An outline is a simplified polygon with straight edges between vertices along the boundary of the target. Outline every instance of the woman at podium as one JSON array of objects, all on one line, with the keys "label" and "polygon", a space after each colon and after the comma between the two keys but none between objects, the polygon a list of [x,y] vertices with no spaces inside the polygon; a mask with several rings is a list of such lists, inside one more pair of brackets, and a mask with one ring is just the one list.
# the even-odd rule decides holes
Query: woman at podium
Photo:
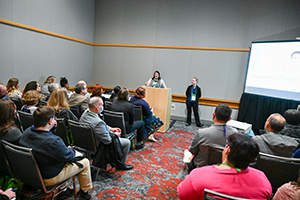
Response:
[{"label": "woman at podium", "polygon": [[155,71],[152,78],[151,78],[146,82],[145,83],[146,86],[151,87],[159,88],[163,88],[167,89],[167,87],[164,81],[160,76],[160,72],[159,71]]}]

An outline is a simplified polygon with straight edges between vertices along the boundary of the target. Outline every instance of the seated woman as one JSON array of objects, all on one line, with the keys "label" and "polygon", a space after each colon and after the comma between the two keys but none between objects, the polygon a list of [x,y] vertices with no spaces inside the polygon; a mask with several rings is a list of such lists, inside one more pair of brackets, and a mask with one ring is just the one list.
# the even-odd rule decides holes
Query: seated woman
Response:
[{"label": "seated woman", "polygon": [[222,155],[222,163],[217,165],[207,166],[202,167],[192,170],[190,174],[178,185],[177,189],[178,195],[181,200],[188,199],[188,200],[203,199],[204,190],[205,188],[217,192],[237,197],[251,199],[268,199],[272,194],[272,188],[268,179],[262,171],[249,167],[249,163],[253,162],[259,153],[259,148],[256,142],[252,139],[245,135],[237,133],[234,133],[228,137],[228,143],[224,149]]},{"label": "seated woman", "polygon": [[46,96],[50,96],[50,91],[49,93],[48,87],[50,83],[56,83],[56,77],[54,76],[48,76],[41,88],[41,93]]},{"label": "seated woman", "polygon": [[44,95],[41,92],[41,88],[39,84],[40,83],[38,83],[35,81],[31,81],[27,83],[23,91],[23,95],[30,90],[35,90],[39,93],[40,97],[40,100],[39,105],[42,104],[42,105],[46,105],[46,101],[44,100],[48,97]]},{"label": "seated woman", "polygon": [[142,121],[134,121],[134,105],[128,101],[129,99],[129,93],[128,89],[124,88],[123,88],[119,91],[118,98],[112,103],[110,111],[114,111],[119,112],[123,112],[124,116],[125,123],[126,129],[126,133],[129,133],[134,131],[137,130],[137,141],[136,150],[140,149],[144,147],[144,143],[143,141],[146,134],[146,131],[144,125],[146,124]]},{"label": "seated woman", "polygon": [[[0,143],[1,143],[3,139],[11,143],[18,144],[19,144],[19,140],[22,134],[20,130],[15,124],[15,118],[16,114],[15,105],[13,101],[9,100],[5,100],[1,99],[0,102]],[[2,175],[7,175],[8,173],[4,159],[2,155],[0,155],[0,168],[1,166],[0,173]]]},{"label": "seated woman", "polygon": [[22,100],[23,104],[24,104],[22,108],[21,107],[21,111],[28,113],[29,113],[33,114],[36,109],[37,109],[37,105],[39,102],[40,98],[39,93],[35,90],[30,90],[24,94]]},{"label": "seated woman", "polygon": [[297,181],[298,182],[290,182],[283,185],[279,188],[278,189],[273,198],[273,200],[300,200],[300,170],[299,172],[299,177]]},{"label": "seated woman", "polygon": [[102,98],[103,102],[104,106],[105,104],[105,102],[109,100],[108,99],[102,96],[103,88],[101,84],[95,84],[93,87],[91,98],[97,96]]},{"label": "seated woman", "polygon": [[47,105],[55,108],[56,112],[55,116],[57,117],[55,118],[63,118],[65,122],[66,126],[68,124],[67,121],[68,119],[79,122],[78,121],[78,118],[73,114],[71,110],[69,110],[69,106],[68,102],[67,93],[65,89],[63,88],[58,88],[53,91],[48,101]]},{"label": "seated woman", "polygon": [[118,94],[121,88],[120,86],[115,86],[113,92],[110,97],[109,101],[113,102],[115,99],[116,101],[116,99],[118,96]]},{"label": "seated woman", "polygon": [[140,87],[136,89],[134,95],[136,96],[131,97],[130,102],[135,105],[138,105],[142,107],[143,119],[143,120],[145,123],[145,127],[147,132],[148,138],[148,140],[156,142],[157,141],[154,137],[154,132],[156,132],[163,124],[163,123],[160,119],[160,118],[155,117],[150,109],[150,108],[149,104],[142,98],[145,98],[145,89],[142,87]]},{"label": "seated woman", "polygon": [[21,109],[22,105],[22,95],[23,95],[21,91],[19,91],[19,85],[20,87],[19,80],[20,79],[14,78],[10,78],[8,82],[6,88],[7,86],[8,97],[16,104],[17,108],[17,109]]}]

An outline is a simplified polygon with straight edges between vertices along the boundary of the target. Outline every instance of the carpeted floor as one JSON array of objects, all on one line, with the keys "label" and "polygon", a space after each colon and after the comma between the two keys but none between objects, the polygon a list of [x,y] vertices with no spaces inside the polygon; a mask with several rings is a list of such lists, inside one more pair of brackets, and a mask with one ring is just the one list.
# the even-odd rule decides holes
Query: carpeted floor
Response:
[{"label": "carpeted floor", "polygon": [[187,174],[186,167],[182,160],[184,149],[189,147],[195,132],[199,129],[193,125],[186,127],[182,121],[171,121],[171,127],[164,133],[155,133],[155,137],[159,141],[155,143],[151,142],[146,142],[145,147],[138,151],[131,151],[128,157],[127,163],[134,165],[134,169],[127,171],[119,171],[101,172],[95,181],[96,170],[92,169],[93,183],[93,188],[90,194],[92,195],[92,199],[145,199],[149,200],[164,199],[178,199],[176,188],[179,183],[184,179]]}]

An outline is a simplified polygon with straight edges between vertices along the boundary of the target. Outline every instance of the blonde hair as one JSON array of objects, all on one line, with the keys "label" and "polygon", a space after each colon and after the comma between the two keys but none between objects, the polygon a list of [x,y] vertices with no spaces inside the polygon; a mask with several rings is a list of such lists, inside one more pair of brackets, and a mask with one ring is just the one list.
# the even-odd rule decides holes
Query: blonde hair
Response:
[{"label": "blonde hair", "polygon": [[23,96],[22,100],[23,104],[28,105],[35,105],[39,102],[40,98],[40,97],[39,93],[35,90],[30,90],[26,92]]},{"label": "blonde hair", "polygon": [[9,95],[16,91],[18,91],[18,89],[19,79],[15,78],[13,78],[9,79],[9,80],[6,87],[7,87],[7,90]]},{"label": "blonde hair", "polygon": [[57,82],[56,81],[56,77],[54,76],[48,76],[44,83],[44,84],[49,83]]},{"label": "blonde hair", "polygon": [[57,88],[52,92],[47,104],[47,105],[52,107],[55,108],[56,111],[62,108],[69,109],[69,105],[68,101],[67,94],[66,90],[63,88]]}]

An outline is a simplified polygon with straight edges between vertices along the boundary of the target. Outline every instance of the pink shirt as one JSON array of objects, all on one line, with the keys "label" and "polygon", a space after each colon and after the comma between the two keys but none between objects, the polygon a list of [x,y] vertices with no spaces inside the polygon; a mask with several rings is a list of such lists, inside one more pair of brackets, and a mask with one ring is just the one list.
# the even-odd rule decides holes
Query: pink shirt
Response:
[{"label": "pink shirt", "polygon": [[242,171],[238,173],[236,169],[218,169],[214,165],[194,169],[177,187],[178,196],[182,200],[194,200],[203,199],[204,189],[208,189],[225,194],[237,197],[252,199],[266,199],[270,197],[272,193],[272,189],[271,185],[269,181],[263,172],[253,168],[249,167],[245,170],[240,170]]}]

